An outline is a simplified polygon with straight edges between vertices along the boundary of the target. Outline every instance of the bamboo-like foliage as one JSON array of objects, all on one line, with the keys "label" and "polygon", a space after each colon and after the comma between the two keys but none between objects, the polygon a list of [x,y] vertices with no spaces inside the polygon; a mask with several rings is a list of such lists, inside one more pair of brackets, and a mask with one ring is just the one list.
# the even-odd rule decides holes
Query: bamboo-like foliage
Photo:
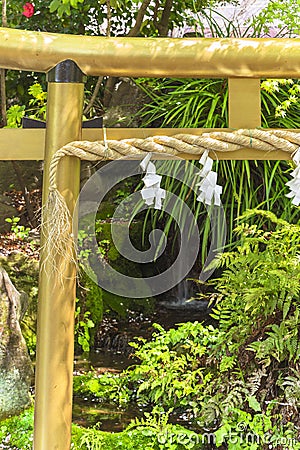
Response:
[{"label": "bamboo-like foliage", "polygon": [[[228,102],[228,91],[227,82],[223,80],[197,80],[163,79],[156,83],[144,79],[137,81],[148,94],[150,98],[149,103],[145,105],[140,113],[144,125],[148,126],[152,124],[164,127],[195,127],[222,128],[228,126],[227,106]],[[292,163],[285,161],[219,161],[215,163],[218,173],[219,182],[223,187],[222,201],[226,212],[228,231],[227,243],[232,241],[232,231],[238,222],[238,218],[245,210],[257,207],[276,212],[280,216],[291,222],[297,220],[298,211],[285,196],[287,189],[285,185],[289,178],[289,173],[292,168]],[[262,113],[262,122],[264,127],[300,128],[300,105],[299,101],[300,84],[291,80],[266,80],[261,83]],[[178,169],[178,162],[168,161],[170,177],[164,180],[164,188],[171,191],[188,203],[199,222],[202,243],[201,258],[203,263],[207,253],[210,225],[204,207],[196,202],[195,196],[187,186],[179,185],[173,177]],[[151,212],[147,214],[146,218],[150,218],[153,228],[160,221],[167,235],[172,229],[172,218],[164,216],[161,212]],[[146,230],[146,220],[144,230]]]},{"label": "bamboo-like foliage", "polygon": [[[166,79],[152,80],[143,78],[135,80],[148,96],[149,100],[138,113],[143,127],[155,126],[181,128],[221,128],[228,127],[228,80],[214,79]],[[222,202],[226,213],[228,234],[227,241],[230,245],[233,238],[233,230],[239,223],[239,216],[248,209],[258,208],[276,212],[276,214],[291,222],[298,220],[298,211],[285,196],[287,189],[285,185],[289,178],[289,174],[292,169],[292,163],[285,161],[218,161],[214,164],[218,172],[218,183],[223,186]],[[261,89],[262,126],[268,128],[300,128],[300,82],[296,80],[262,80]],[[254,20],[240,27],[220,14],[216,17],[216,11],[209,10],[196,15],[196,19],[190,25],[194,28],[196,36],[201,37],[208,31],[204,22],[209,23],[209,31],[212,37],[258,37],[265,33],[262,23]],[[210,224],[205,208],[197,202],[194,193],[172,178],[178,167],[178,162],[168,161],[170,177],[164,180],[164,188],[170,190],[188,203],[198,221],[202,244],[201,259],[203,264],[206,257],[209,244]],[[174,230],[172,217],[152,211],[146,215],[144,229],[146,235],[147,219],[154,228],[160,222],[166,234]],[[285,37],[289,30],[283,29],[278,32],[278,37]],[[260,218],[260,227],[266,218]]]},{"label": "bamboo-like foliage", "polygon": [[[156,83],[144,79],[137,81],[149,95],[150,99],[149,103],[144,106],[140,114],[146,127],[153,124],[165,127],[193,127],[222,128],[228,126],[227,108],[228,104],[228,91],[227,82],[223,80],[199,80],[163,79]],[[289,173],[292,168],[292,163],[285,161],[217,161],[215,165],[218,172],[218,181],[223,187],[222,202],[226,213],[228,232],[227,243],[232,242],[232,231],[238,223],[238,217],[246,210],[258,207],[274,212],[291,222],[297,220],[298,211],[284,195],[288,192],[285,184],[289,178]],[[276,80],[266,80],[261,83],[262,105],[262,122],[264,127],[300,128],[300,111],[298,99],[300,88],[300,84],[291,80],[282,81]],[[198,220],[202,243],[201,260],[205,260],[209,243],[210,225],[205,208],[197,202],[194,193],[190,191],[189,187],[179,183],[173,178],[179,168],[178,162],[167,161],[168,170],[171,176],[164,179],[164,188],[171,191],[187,202]],[[146,216],[153,228],[160,222],[167,236],[172,229],[172,217],[166,216],[162,213],[150,211]],[[147,228],[145,219],[144,233]]]}]

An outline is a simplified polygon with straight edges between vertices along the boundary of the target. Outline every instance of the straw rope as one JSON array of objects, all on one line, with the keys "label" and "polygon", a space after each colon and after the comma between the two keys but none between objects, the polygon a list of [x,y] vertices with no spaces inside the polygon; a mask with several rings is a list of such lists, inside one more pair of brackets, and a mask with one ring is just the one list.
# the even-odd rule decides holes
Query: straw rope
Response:
[{"label": "straw rope", "polygon": [[206,150],[214,152],[229,152],[236,151],[242,148],[251,148],[267,152],[271,152],[277,150],[282,150],[291,154],[295,152],[300,145],[300,134],[294,132],[281,130],[241,129],[233,132],[216,132],[204,133],[200,136],[189,134],[179,134],[172,136],[156,136],[143,139],[132,139],[97,141],[92,142],[86,141],[74,141],[64,146],[56,152],[52,160],[50,168],[50,190],[56,189],[56,179],[57,167],[61,158],[65,156],[75,156],[81,159],[92,161],[111,160],[115,160],[125,156],[134,155],[144,155],[149,152],[167,154],[174,156],[178,156],[178,154],[187,154],[200,155]]},{"label": "straw rope", "polygon": [[43,254],[42,260],[45,267],[48,266],[60,276],[69,262],[76,264],[76,253],[74,239],[72,232],[72,218],[64,199],[58,190],[56,181],[58,164],[63,156],[75,156],[81,159],[90,161],[115,160],[127,156],[139,155],[144,156],[149,152],[174,156],[181,154],[201,155],[206,149],[212,152],[233,152],[243,148],[251,148],[267,152],[282,150],[291,154],[295,153],[300,145],[300,134],[294,132],[282,130],[242,129],[233,132],[215,131],[198,136],[190,134],[179,134],[172,136],[157,136],[140,139],[109,140],[92,142],[86,141],[74,141],[64,146],[55,153],[50,164],[49,196],[43,210],[43,220],[42,233],[44,237],[44,244],[41,249]]}]

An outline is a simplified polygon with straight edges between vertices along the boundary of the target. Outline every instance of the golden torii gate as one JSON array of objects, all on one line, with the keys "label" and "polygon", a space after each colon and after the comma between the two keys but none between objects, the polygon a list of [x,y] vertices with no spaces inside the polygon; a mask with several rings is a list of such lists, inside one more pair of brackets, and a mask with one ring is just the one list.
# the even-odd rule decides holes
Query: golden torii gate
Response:
[{"label": "golden torii gate", "polygon": [[[83,138],[90,141],[103,139],[102,131],[90,129],[81,130],[84,87],[83,75],[99,76],[225,78],[229,78],[229,130],[240,128],[255,128],[261,126],[260,87],[260,78],[300,78],[300,39],[224,39],[112,38],[53,34],[0,28],[0,68],[44,72],[48,74],[47,130],[0,129],[0,160],[45,160],[43,194],[44,203],[48,194],[50,160],[55,152],[68,142]],[[75,265],[67,261],[65,272],[66,278],[63,284],[57,281],[55,273],[40,270],[39,292],[34,445],[34,450],[66,450],[70,448],[71,436],[73,355],[74,347]],[[57,179],[58,188],[64,197],[72,214],[79,190],[79,160],[75,157],[65,157],[60,164]],[[206,129],[117,129],[106,130],[108,139],[165,135],[171,136],[179,132],[201,135]],[[234,152],[216,153],[218,159],[290,159],[291,155],[283,151],[263,152],[249,148]],[[184,155],[185,158],[199,158],[194,155]]]}]

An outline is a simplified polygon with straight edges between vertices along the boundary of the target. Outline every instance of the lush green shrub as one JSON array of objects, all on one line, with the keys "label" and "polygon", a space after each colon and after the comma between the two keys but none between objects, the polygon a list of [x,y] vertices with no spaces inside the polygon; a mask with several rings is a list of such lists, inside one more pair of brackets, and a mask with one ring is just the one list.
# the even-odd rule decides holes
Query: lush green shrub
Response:
[{"label": "lush green shrub", "polygon": [[24,412],[18,416],[13,417],[0,422],[0,445],[7,445],[4,448],[18,449],[23,450],[29,450],[32,448],[33,438],[33,409],[29,409]]},{"label": "lush green shrub", "polygon": [[92,371],[85,374],[74,377],[73,390],[74,394],[85,397],[96,398],[100,401],[105,401],[114,402],[121,406],[127,405],[130,401],[132,397],[132,391],[126,384],[126,376],[125,374],[121,376],[115,374],[109,373],[97,376]]},{"label": "lush green shrub", "polygon": [[[181,426],[172,425],[168,423],[168,414],[164,414],[157,412],[152,415],[148,415],[145,420],[135,421],[123,432],[117,433],[102,432],[96,427],[90,429],[86,429],[73,424],[72,429],[72,441],[71,448],[75,450],[113,450],[117,449],[140,450],[159,450],[168,449],[173,450],[196,449],[199,438],[197,434]],[[0,422],[0,447],[18,450],[29,450],[32,448],[33,436],[33,410],[31,409],[22,414]]]},{"label": "lush green shrub", "polygon": [[[215,264],[224,266],[220,278],[211,282],[215,290],[210,299],[213,304],[212,318],[217,321],[215,326],[211,325],[205,326],[197,322],[181,324],[178,328],[166,331],[158,325],[151,341],[140,339],[132,344],[140,364],[131,366],[119,375],[100,377],[91,381],[95,394],[101,396],[106,386],[110,399],[135,402],[146,408],[158,405],[165,410],[174,409],[174,413],[184,413],[202,437],[207,429],[213,431],[218,444],[230,448],[252,449],[281,448],[277,442],[286,442],[286,448],[299,448],[297,431],[300,393],[299,369],[300,349],[299,331],[300,327],[299,301],[300,287],[300,225],[292,225],[268,212],[256,210],[246,212],[242,220],[247,221],[251,216],[263,217],[274,225],[268,230],[242,223],[237,229],[239,242],[231,251],[221,255]],[[259,442],[243,442],[239,448],[232,445],[231,437],[239,435],[242,428]]]}]

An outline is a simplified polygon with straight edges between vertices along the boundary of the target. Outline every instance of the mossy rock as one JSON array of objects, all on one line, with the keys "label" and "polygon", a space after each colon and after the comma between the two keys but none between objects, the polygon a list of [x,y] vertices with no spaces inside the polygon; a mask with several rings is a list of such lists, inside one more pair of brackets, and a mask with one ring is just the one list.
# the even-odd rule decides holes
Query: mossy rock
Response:
[{"label": "mossy rock", "polygon": [[[148,312],[153,310],[155,301],[153,298],[143,299],[137,299],[120,296],[102,289],[91,281],[86,273],[82,277],[80,283],[84,289],[78,294],[81,312],[89,311],[92,314],[89,316],[96,326],[91,335],[97,330],[102,318],[102,306],[104,314],[110,311],[116,312],[118,316],[125,317],[129,311]],[[94,270],[90,278],[100,280],[106,263],[107,263],[117,272],[130,277],[144,278],[142,265],[128,259],[120,254],[113,241],[111,229],[112,225],[110,221],[101,220],[98,213],[95,228],[99,251],[95,250],[87,253],[88,265],[84,264],[86,270]],[[130,227],[130,239],[134,247],[142,252],[142,238],[143,224],[137,221],[133,221],[129,224],[125,220],[118,225],[124,226],[124,237],[128,232],[128,224]],[[104,202],[102,212],[108,213],[109,209],[113,210],[113,206],[108,202]],[[118,237],[121,238],[118,243],[122,250],[122,239],[123,233],[122,228]],[[88,229],[90,217],[86,216],[84,220],[85,227]],[[83,237],[83,249],[88,248],[89,243],[88,238],[86,240],[87,248]],[[120,291],[126,295],[126,289],[119,285]],[[124,239],[124,246],[127,245]]]},{"label": "mossy rock", "polygon": [[107,109],[104,118],[104,123],[105,127],[123,126],[124,127],[139,127],[141,124],[141,119],[137,113],[143,106],[148,98],[142,90],[129,78],[123,77],[119,83],[118,83],[113,91],[109,107]]},{"label": "mossy rock", "polygon": [[102,201],[100,205],[97,214],[97,219],[104,220],[108,219],[108,218],[112,217],[115,211],[116,205],[109,201]]},{"label": "mossy rock", "polygon": [[35,353],[36,341],[36,321],[37,311],[38,289],[39,264],[37,260],[31,258],[25,254],[20,252],[15,252],[6,257],[0,257],[0,266],[6,270],[13,283],[20,292],[25,292],[28,297],[27,309],[23,318],[20,324],[23,336],[24,336],[29,352],[33,355]]},{"label": "mossy rock", "polygon": [[18,290],[25,291],[30,298],[37,300],[37,291],[39,271],[39,265],[38,261],[32,258],[21,252],[15,252],[6,257],[0,257],[0,265],[6,270],[10,277],[12,281],[16,286]]},{"label": "mossy rock", "polygon": [[[87,310],[91,312],[91,318],[96,326],[95,331],[97,330],[102,318],[99,312],[102,306],[104,314],[110,311],[116,312],[119,317],[125,317],[129,311],[149,312],[153,310],[154,298],[144,299],[136,299],[120,296],[100,288],[89,279],[88,275],[84,275],[80,281],[84,289],[80,296],[80,305],[82,304],[81,312]],[[133,273],[135,277],[143,278],[143,274],[141,269],[141,265],[127,259],[120,254],[113,242],[111,230],[111,223],[104,221],[98,221],[96,225],[97,233],[97,240],[101,255],[94,252],[89,255],[89,267],[94,269],[92,278],[98,277],[100,281],[103,262],[104,260],[116,271],[120,273],[131,277]],[[139,248],[141,239],[140,238],[142,231],[142,224],[138,222],[130,222],[130,237],[134,247]],[[128,229],[128,223],[124,221],[124,228]],[[122,241],[118,244],[122,247]],[[124,235],[128,230],[124,231]]]},{"label": "mossy rock", "polygon": [[20,328],[20,321],[23,311],[23,295],[17,290],[6,271],[0,266],[0,332],[1,336],[0,359],[0,419],[6,418],[23,410],[31,404],[31,397],[29,392],[33,371],[32,364],[28,353],[26,344]]},{"label": "mossy rock", "polygon": [[77,288],[77,308],[80,307],[80,315],[79,320],[84,320],[84,315],[87,311],[90,313],[88,317],[93,323],[94,327],[89,329],[90,340],[89,343],[92,348],[94,344],[94,339],[97,328],[101,322],[103,317],[103,302],[102,289],[91,279],[85,271],[81,271],[79,275],[79,282]]},{"label": "mossy rock", "polygon": [[[142,273],[140,265],[134,262],[127,259],[121,255],[115,246],[113,242],[111,230],[111,222],[102,222],[99,226],[99,230],[97,234],[97,238],[99,245],[100,251],[102,248],[102,254],[108,261],[115,270],[126,275],[130,275],[134,272],[136,277],[142,277]],[[141,229],[141,225],[138,223],[132,222],[130,226],[130,234],[131,240],[133,240],[133,236],[137,235]],[[124,223],[124,228],[127,229],[128,225],[127,223]],[[124,236],[126,232],[125,230]],[[121,246],[122,248],[122,241]]]}]

